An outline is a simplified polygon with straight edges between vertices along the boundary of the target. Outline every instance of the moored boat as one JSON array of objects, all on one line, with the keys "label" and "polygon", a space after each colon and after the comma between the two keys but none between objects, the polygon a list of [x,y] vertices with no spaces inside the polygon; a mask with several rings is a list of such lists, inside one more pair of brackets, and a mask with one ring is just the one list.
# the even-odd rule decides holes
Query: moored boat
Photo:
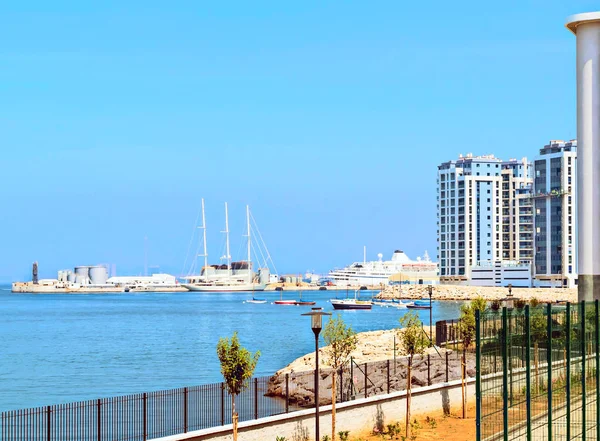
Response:
[{"label": "moored boat", "polygon": [[406,307],[412,309],[430,309],[431,305],[429,300],[416,300],[410,304],[407,304]]},{"label": "moored boat", "polygon": [[372,302],[368,301],[364,301],[353,299],[329,299],[334,309],[339,310],[368,310],[372,309]]},{"label": "moored boat", "polygon": [[[225,255],[220,260],[226,260],[226,264],[219,264],[209,265],[206,243],[206,224],[204,206],[204,199],[202,199],[202,224],[199,228],[203,230],[203,252],[200,256],[204,257],[204,265],[200,274],[184,277],[188,281],[182,284],[187,290],[198,292],[230,292],[263,291],[270,278],[270,272],[267,266],[267,261],[263,262],[265,268],[259,268],[257,272],[253,271],[251,228],[250,208],[246,205],[247,241],[247,260],[232,262],[230,253],[228,209],[227,203],[225,203],[225,222],[226,250]],[[270,256],[267,250],[266,255]]]}]

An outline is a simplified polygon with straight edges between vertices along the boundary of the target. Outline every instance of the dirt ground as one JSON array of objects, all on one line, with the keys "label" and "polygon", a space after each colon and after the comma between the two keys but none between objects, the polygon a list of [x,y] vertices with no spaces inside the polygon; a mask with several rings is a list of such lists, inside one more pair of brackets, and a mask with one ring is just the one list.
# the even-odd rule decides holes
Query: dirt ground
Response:
[{"label": "dirt ground", "polygon": [[[441,411],[433,413],[415,416],[420,426],[412,435],[416,435],[415,441],[433,440],[442,441],[474,441],[476,437],[475,416],[475,403],[471,403],[468,407],[467,413],[468,419],[462,419],[460,410],[453,410],[450,415],[445,417]],[[374,435],[370,430],[362,433],[350,434],[349,441],[374,441],[391,440],[388,434],[382,434]],[[402,433],[393,439],[401,440],[404,433],[404,421],[399,421],[402,428]],[[435,422],[428,422],[426,417],[429,417],[430,421],[434,420]]]}]

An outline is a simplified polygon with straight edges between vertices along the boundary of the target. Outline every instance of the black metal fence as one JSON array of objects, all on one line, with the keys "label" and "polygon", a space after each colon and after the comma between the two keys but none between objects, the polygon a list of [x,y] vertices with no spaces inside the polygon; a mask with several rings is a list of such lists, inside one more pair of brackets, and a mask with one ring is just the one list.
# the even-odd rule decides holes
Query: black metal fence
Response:
[{"label": "black metal fence", "polygon": [[[232,423],[231,398],[222,382],[205,385],[33,408],[0,413],[0,441],[141,441],[225,425]],[[258,377],[251,379],[249,386],[236,399],[236,408],[241,422],[314,407],[314,371],[276,374],[270,377]],[[396,357],[392,359],[367,363],[357,363],[353,360],[337,373],[336,392],[336,402],[342,402],[405,390],[407,383],[407,361],[405,357]],[[461,351],[443,350],[418,357],[413,361],[412,380],[413,387],[424,386],[461,379]],[[332,370],[321,369],[319,386],[320,404],[331,404]],[[474,374],[475,358],[471,353],[468,357],[469,370]]]},{"label": "black metal fence", "polygon": [[477,441],[546,440],[600,440],[600,386],[600,310],[597,302],[560,305],[549,305],[485,312],[476,318],[477,342]]}]

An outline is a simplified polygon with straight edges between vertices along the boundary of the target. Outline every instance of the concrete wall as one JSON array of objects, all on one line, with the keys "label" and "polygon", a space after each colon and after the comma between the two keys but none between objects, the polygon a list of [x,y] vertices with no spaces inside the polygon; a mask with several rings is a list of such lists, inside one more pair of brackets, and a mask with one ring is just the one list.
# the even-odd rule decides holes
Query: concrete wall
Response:
[{"label": "concrete wall", "polygon": [[[336,405],[336,431],[349,430],[351,434],[374,427],[377,415],[381,415],[385,424],[401,420],[405,417],[406,401],[406,391],[385,395],[381,395]],[[238,427],[239,439],[245,441],[274,441],[278,435],[291,439],[299,424],[307,431],[310,437],[314,440],[315,416],[314,408],[291,413],[240,423]],[[445,408],[459,409],[461,405],[461,380],[447,383],[413,389],[411,409],[411,414],[415,415],[438,412]],[[227,425],[214,428],[161,438],[155,441],[179,441],[183,440],[196,441],[204,440],[217,441],[232,441],[232,425]],[[321,406],[320,435],[331,435],[331,406]],[[467,396],[470,401],[475,398],[475,380],[470,378],[467,382]]]}]

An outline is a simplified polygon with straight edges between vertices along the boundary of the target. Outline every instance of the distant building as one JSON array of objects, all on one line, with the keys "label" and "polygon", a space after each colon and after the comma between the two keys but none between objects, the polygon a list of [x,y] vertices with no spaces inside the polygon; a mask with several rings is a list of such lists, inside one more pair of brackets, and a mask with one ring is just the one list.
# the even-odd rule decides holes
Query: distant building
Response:
[{"label": "distant building", "polygon": [[577,140],[566,141],[552,140],[540,150],[540,156],[536,157],[534,164],[535,173],[533,197],[535,213],[535,245],[536,249],[534,271],[534,282],[535,286],[574,287],[577,283],[577,252],[576,207],[577,153]]},{"label": "distant building", "polygon": [[[486,268],[497,262],[507,261],[519,263],[521,268],[527,266],[531,267],[533,256],[533,215],[529,195],[531,191],[532,179],[532,167],[525,157],[519,161],[515,159],[504,161],[492,155],[478,156],[469,154],[464,157],[460,155],[458,160],[445,162],[438,166],[438,194],[437,198],[438,222],[438,254],[440,283],[470,283],[472,278],[472,268],[477,266]],[[490,287],[498,283],[494,280],[489,280]],[[499,284],[507,284],[502,277]]]}]

